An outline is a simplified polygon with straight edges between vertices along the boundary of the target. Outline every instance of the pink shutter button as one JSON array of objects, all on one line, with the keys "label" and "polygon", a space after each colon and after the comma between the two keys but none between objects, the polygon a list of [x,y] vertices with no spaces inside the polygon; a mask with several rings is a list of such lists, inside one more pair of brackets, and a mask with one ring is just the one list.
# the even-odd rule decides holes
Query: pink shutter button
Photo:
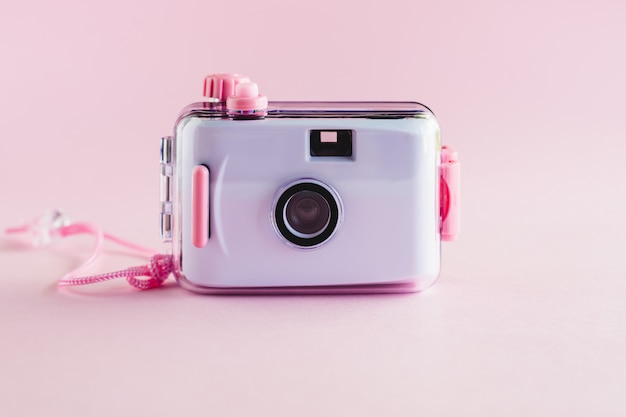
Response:
[{"label": "pink shutter button", "polygon": [[258,85],[253,82],[241,82],[235,86],[235,94],[227,98],[226,102],[226,106],[229,112],[244,114],[245,113],[252,113],[261,112],[267,109],[268,103],[267,96],[259,94]]},{"label": "pink shutter button", "polygon": [[206,77],[204,83],[204,96],[208,98],[213,99],[218,102],[224,102],[229,97],[235,95],[236,87],[239,83],[250,82],[248,77],[238,74],[230,73],[232,74],[225,73],[221,74],[213,74]]}]

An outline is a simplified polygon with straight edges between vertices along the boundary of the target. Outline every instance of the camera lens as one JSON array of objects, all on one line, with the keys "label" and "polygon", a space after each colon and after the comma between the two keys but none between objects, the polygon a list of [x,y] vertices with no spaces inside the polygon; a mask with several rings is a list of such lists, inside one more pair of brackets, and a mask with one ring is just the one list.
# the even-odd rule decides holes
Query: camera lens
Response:
[{"label": "camera lens", "polygon": [[287,203],[284,212],[285,222],[288,228],[293,234],[302,238],[312,238],[322,233],[327,226],[330,220],[330,208],[329,204],[323,196],[313,191],[299,191],[290,198]]},{"label": "camera lens", "polygon": [[341,203],[333,189],[316,180],[299,180],[288,185],[280,190],[273,209],[273,223],[278,233],[290,244],[298,247],[307,248],[316,247],[324,243],[333,236],[340,222],[341,214]]}]

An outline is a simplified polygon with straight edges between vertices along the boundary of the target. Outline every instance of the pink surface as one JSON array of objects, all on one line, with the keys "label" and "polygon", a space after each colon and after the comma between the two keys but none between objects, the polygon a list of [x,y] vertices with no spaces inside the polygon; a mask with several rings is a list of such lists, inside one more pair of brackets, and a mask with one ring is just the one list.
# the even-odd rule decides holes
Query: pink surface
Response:
[{"label": "pink surface", "polygon": [[[156,290],[137,292],[118,282],[99,288],[57,291],[55,281],[88,257],[93,238],[71,237],[49,250],[30,250],[8,238],[0,239],[0,359],[0,416],[222,415],[237,416],[398,415],[478,415],[623,416],[626,412],[626,265],[626,198],[624,194],[626,135],[622,101],[626,90],[625,3],[609,0],[590,3],[560,0],[515,2],[321,1],[307,3],[278,1],[222,3],[200,1],[70,2],[10,2],[0,12],[1,60],[0,131],[4,135],[0,155],[1,229],[53,207],[63,207],[78,220],[95,222],[109,232],[158,248],[159,137],[170,133],[179,109],[202,95],[202,78],[211,73],[237,71],[250,76],[272,100],[420,100],[435,110],[443,130],[442,141],[458,150],[463,162],[463,231],[459,241],[444,245],[443,272],[436,286],[418,295],[280,297],[211,297],[194,295],[171,284]],[[112,250],[94,273],[143,263]]]}]

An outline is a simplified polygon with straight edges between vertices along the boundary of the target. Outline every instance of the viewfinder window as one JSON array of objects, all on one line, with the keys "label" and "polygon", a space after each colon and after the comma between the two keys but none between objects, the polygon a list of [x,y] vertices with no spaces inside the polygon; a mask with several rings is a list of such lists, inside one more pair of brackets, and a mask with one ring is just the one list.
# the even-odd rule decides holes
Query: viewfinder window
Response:
[{"label": "viewfinder window", "polygon": [[318,157],[352,157],[352,130],[310,130],[310,155]]}]

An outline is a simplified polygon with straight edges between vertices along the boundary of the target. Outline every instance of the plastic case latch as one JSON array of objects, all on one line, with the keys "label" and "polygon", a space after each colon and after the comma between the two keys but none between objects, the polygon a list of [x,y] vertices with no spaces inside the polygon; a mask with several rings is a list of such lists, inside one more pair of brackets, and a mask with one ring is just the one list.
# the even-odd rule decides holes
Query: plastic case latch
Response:
[{"label": "plastic case latch", "polygon": [[441,231],[441,239],[444,241],[455,241],[460,232],[460,165],[457,152],[453,149],[446,146],[442,146],[441,154],[440,197]]},{"label": "plastic case latch", "polygon": [[164,241],[170,241],[172,237],[172,216],[173,210],[172,193],[174,169],[173,160],[173,137],[168,136],[161,139],[161,182],[160,186],[161,190],[160,231],[161,237]]}]

